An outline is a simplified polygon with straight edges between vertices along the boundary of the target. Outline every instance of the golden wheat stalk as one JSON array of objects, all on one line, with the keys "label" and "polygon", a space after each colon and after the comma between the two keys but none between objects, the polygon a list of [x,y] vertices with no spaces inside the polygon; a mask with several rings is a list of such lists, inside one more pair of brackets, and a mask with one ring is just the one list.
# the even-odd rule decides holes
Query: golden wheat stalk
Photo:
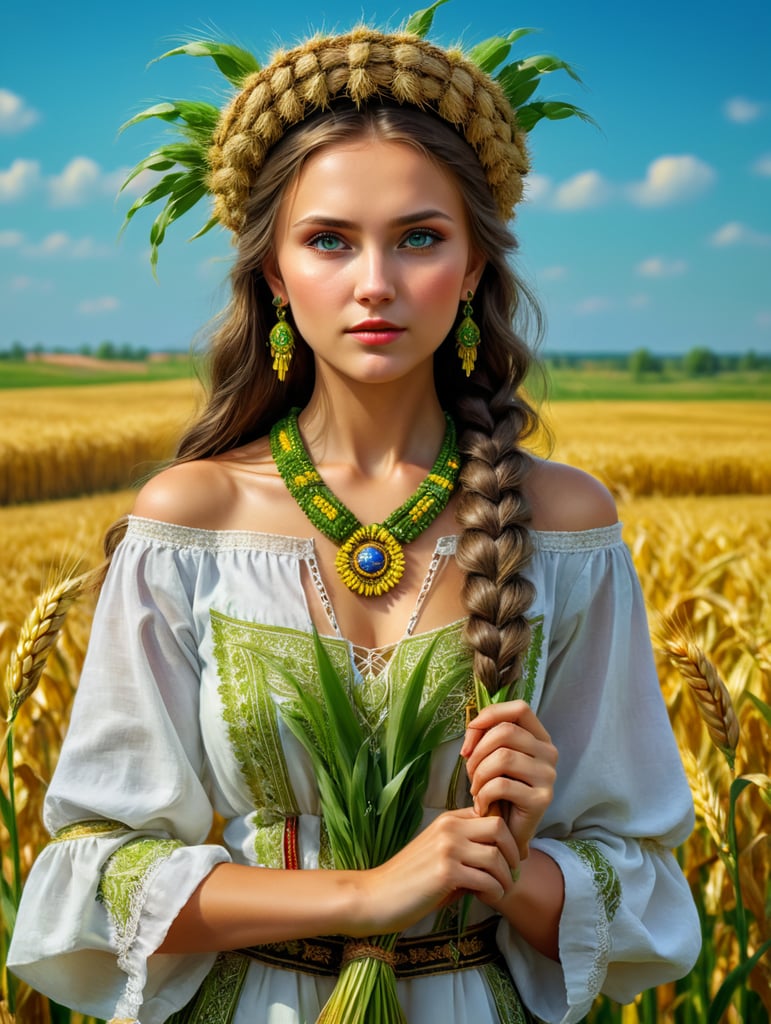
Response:
[{"label": "golden wheat stalk", "polygon": [[732,771],[740,734],[739,724],[730,694],[715,665],[676,619],[670,617],[663,620],[659,629],[660,649],[686,680],[712,741],[725,756]]},{"label": "golden wheat stalk", "polygon": [[725,818],[719,795],[694,755],[689,749],[683,749],[682,754],[683,764],[693,797],[696,818],[702,821],[719,851],[724,854],[728,853]]},{"label": "golden wheat stalk", "polygon": [[[7,724],[5,736],[12,727],[21,707],[36,689],[46,662],[62,627],[67,613],[74,601],[93,583],[93,573],[85,573],[77,576],[66,573],[54,578],[38,597],[32,610],[24,622],[6,670],[6,687],[8,707],[6,719]],[[5,756],[6,743],[0,745],[0,766]]]}]

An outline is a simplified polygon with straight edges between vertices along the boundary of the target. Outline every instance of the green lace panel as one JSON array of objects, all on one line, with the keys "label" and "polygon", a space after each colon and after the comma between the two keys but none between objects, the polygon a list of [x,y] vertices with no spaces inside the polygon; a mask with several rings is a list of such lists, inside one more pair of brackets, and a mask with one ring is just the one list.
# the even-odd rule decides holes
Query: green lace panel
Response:
[{"label": "green lace panel", "polygon": [[178,1011],[168,1019],[167,1024],[229,1024],[233,1017],[249,966],[249,958],[234,952],[225,952],[218,955],[214,966],[191,1001],[182,1010]]},{"label": "green lace panel", "polygon": [[299,809],[291,785],[281,741],[273,694],[291,700],[293,691],[273,663],[278,660],[293,672],[302,672],[304,666],[297,664],[294,642],[287,646],[287,632],[294,636],[294,631],[276,631],[230,618],[212,610],[211,615],[215,658],[220,679],[219,692],[231,745],[242,775],[256,808],[272,808],[287,816],[299,814]]},{"label": "green lace panel", "polygon": [[115,928],[118,941],[119,959],[126,954],[135,936],[140,916],[151,878],[163,861],[184,844],[176,840],[139,837],[126,843],[113,853],[104,865],[97,893],[97,899],[105,905]]},{"label": "green lace panel", "polygon": [[256,811],[251,817],[251,821],[254,827],[254,851],[257,864],[269,868],[284,868],[284,837],[286,822],[285,816],[264,808]]},{"label": "green lace panel", "polygon": [[514,697],[525,701],[530,704],[534,695],[538,673],[543,653],[544,635],[544,618],[542,614],[529,620],[531,628],[531,639],[522,664],[522,674],[516,685]]},{"label": "green lace panel", "polygon": [[482,969],[491,992],[499,1018],[500,1024],[532,1024],[534,1018],[527,1012],[522,1003],[509,973],[500,964],[493,962],[483,966]]},{"label": "green lace panel", "polygon": [[590,869],[592,873],[595,890],[604,908],[606,918],[609,922],[613,920],[621,901],[622,889],[617,873],[609,861],[600,851],[596,843],[588,840],[571,839],[566,841],[565,845],[572,849]]},{"label": "green lace panel", "polygon": [[334,870],[334,859],[331,848],[327,829],[325,823],[323,816],[320,820],[320,830],[318,860],[318,864],[319,868],[330,870]]}]

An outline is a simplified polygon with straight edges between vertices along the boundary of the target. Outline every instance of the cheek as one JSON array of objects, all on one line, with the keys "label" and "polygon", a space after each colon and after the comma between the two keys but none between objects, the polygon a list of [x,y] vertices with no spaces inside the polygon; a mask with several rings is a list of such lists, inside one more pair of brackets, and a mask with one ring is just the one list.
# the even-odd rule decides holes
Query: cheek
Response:
[{"label": "cheek", "polygon": [[442,268],[418,277],[412,281],[412,293],[416,302],[424,309],[431,309],[434,315],[441,316],[443,320],[452,322],[456,316],[465,274],[457,268]]}]

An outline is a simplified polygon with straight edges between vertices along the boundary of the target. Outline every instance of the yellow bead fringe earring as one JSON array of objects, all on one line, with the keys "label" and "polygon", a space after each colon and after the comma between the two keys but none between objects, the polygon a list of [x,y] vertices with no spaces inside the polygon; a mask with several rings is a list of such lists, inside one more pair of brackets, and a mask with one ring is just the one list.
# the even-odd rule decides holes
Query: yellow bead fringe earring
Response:
[{"label": "yellow bead fringe earring", "polygon": [[286,313],[287,305],[279,294],[273,300],[273,304],[276,308],[277,322],[272,328],[269,335],[270,354],[273,359],[273,369],[277,374],[279,381],[283,382],[286,377],[293,354],[295,343],[295,336],[292,327],[286,320]]},{"label": "yellow bead fringe earring", "polygon": [[473,319],[473,311],[471,303],[474,294],[469,290],[463,310],[463,318],[456,330],[457,351],[462,363],[466,376],[470,376],[476,361],[478,348],[481,338],[479,328]]}]

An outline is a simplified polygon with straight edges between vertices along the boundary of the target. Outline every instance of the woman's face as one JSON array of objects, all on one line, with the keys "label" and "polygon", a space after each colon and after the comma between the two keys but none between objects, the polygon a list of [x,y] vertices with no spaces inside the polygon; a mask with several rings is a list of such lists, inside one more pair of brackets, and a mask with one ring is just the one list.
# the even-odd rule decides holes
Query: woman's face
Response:
[{"label": "woman's face", "polygon": [[396,380],[420,369],[432,375],[432,355],[453,326],[460,304],[476,287],[485,262],[471,247],[465,209],[457,186],[451,176],[410,145],[367,138],[322,148],[308,159],[294,185],[284,197],[277,219],[273,259],[263,268],[271,290],[289,303],[297,327],[315,355],[318,375],[330,371],[357,381],[376,383]]}]

